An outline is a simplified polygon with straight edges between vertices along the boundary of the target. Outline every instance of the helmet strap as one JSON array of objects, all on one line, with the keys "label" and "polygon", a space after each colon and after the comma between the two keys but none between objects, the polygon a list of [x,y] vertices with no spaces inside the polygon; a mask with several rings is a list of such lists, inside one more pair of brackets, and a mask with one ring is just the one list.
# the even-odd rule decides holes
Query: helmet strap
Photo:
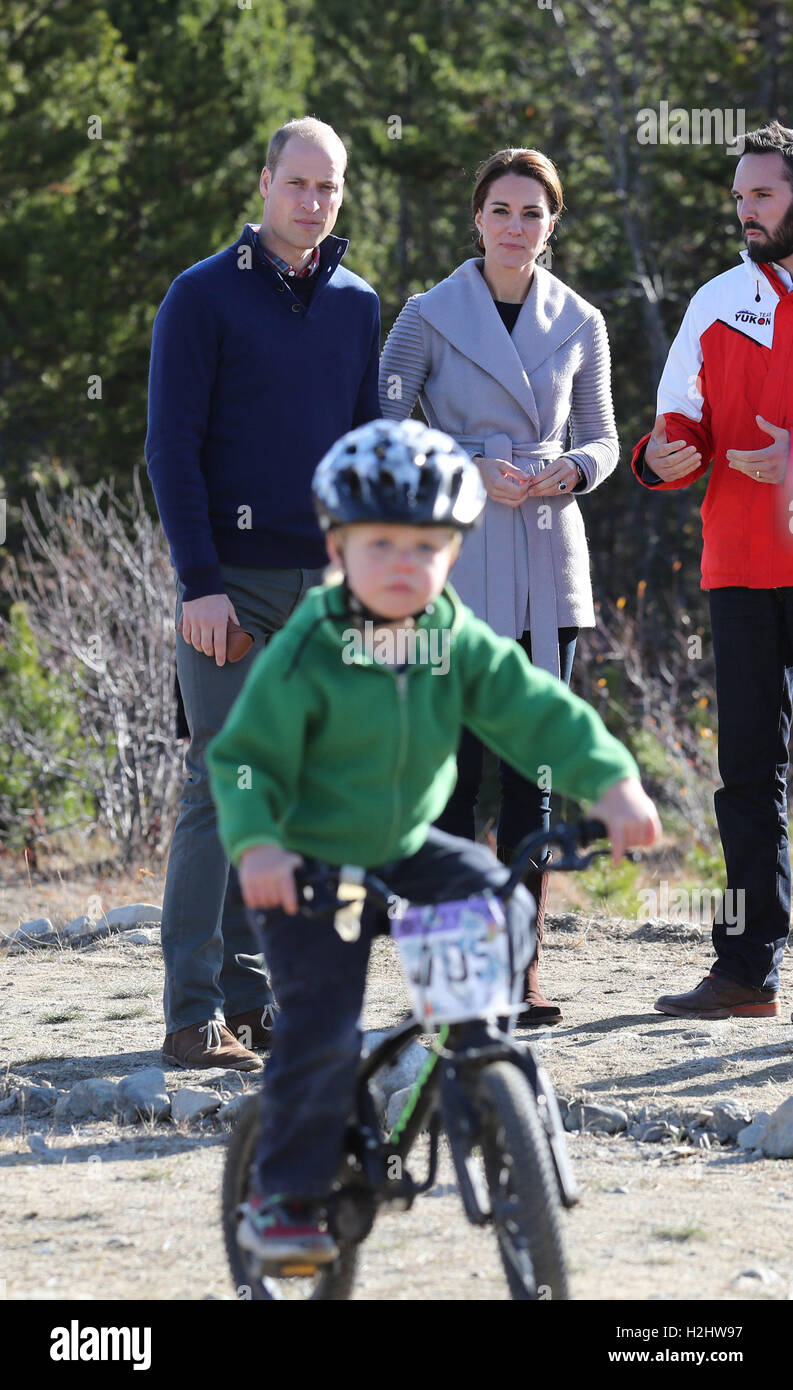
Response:
[{"label": "helmet strap", "polygon": [[377,624],[391,624],[395,622],[403,622],[410,618],[416,621],[427,612],[427,608],[423,607],[416,612],[399,619],[378,613],[367,606],[351,591],[345,570],[343,572],[342,591],[345,608],[345,614],[362,622],[370,621]]}]

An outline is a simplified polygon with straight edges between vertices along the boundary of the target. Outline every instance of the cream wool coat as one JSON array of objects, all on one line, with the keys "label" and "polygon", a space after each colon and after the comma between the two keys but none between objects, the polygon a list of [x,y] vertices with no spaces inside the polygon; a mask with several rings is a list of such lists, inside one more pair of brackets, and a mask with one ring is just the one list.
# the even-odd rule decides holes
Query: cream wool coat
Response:
[{"label": "cream wool coat", "polygon": [[[380,407],[384,418],[408,418],[418,398],[428,424],[450,433],[468,453],[507,459],[532,476],[562,454],[580,463],[588,481],[577,493],[592,491],[614,470],[619,454],[611,397],[608,339],[601,313],[541,266],[535,266],[533,283],[510,336],[481,273],[482,259],[473,257],[428,292],[409,298],[386,341],[380,367]],[[592,627],[595,623],[586,538],[576,496],[559,493],[511,508],[488,497],[482,527],[468,534],[450,579],[465,603],[499,634],[516,638],[531,629],[533,663],[559,676],[557,629],[565,626]]]}]

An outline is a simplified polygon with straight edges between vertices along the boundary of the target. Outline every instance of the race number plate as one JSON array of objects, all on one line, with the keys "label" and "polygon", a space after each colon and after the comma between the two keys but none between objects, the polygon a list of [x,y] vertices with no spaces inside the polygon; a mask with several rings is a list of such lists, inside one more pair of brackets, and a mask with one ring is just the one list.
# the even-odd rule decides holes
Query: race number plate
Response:
[{"label": "race number plate", "polygon": [[391,934],[397,943],[416,1019],[434,1025],[502,1015],[510,1011],[512,975],[508,929],[502,904],[498,898],[480,897],[428,906],[414,906],[392,921]]}]

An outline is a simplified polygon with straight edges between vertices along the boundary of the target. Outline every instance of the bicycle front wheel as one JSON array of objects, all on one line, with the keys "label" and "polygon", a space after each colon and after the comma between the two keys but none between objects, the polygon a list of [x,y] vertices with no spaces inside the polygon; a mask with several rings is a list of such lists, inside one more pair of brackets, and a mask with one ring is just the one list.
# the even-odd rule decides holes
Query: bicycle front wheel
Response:
[{"label": "bicycle front wheel", "polygon": [[222,1187],[222,1218],[224,1238],[231,1273],[239,1298],[255,1301],[298,1300],[342,1301],[349,1298],[353,1287],[357,1261],[357,1246],[346,1242],[341,1246],[340,1255],[333,1263],[302,1275],[280,1276],[264,1275],[252,1262],[252,1258],[238,1243],[237,1230],[242,1214],[242,1207],[248,1196],[251,1170],[258,1144],[261,1099],[258,1095],[252,1095],[242,1108],[231,1135],[227,1154]]},{"label": "bicycle front wheel", "polygon": [[515,1064],[502,1061],[482,1068],[478,1081],[478,1104],[481,1126],[481,1143],[486,1178],[499,1249],[512,1298],[520,1300],[566,1300],[569,1295],[561,1225],[561,1205],[551,1154],[530,1082]]}]

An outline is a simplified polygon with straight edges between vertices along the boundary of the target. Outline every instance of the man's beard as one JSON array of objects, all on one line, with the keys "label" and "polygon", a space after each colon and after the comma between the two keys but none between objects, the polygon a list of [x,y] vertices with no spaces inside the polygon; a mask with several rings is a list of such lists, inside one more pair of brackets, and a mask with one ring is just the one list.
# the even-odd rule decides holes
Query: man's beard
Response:
[{"label": "man's beard", "polygon": [[[749,258],[756,263],[779,262],[793,255],[793,202],[773,235],[769,236],[763,228],[759,228],[767,238],[762,242],[748,240],[747,247]],[[749,224],[749,228],[756,224]],[[748,228],[744,227],[744,234]]]}]

